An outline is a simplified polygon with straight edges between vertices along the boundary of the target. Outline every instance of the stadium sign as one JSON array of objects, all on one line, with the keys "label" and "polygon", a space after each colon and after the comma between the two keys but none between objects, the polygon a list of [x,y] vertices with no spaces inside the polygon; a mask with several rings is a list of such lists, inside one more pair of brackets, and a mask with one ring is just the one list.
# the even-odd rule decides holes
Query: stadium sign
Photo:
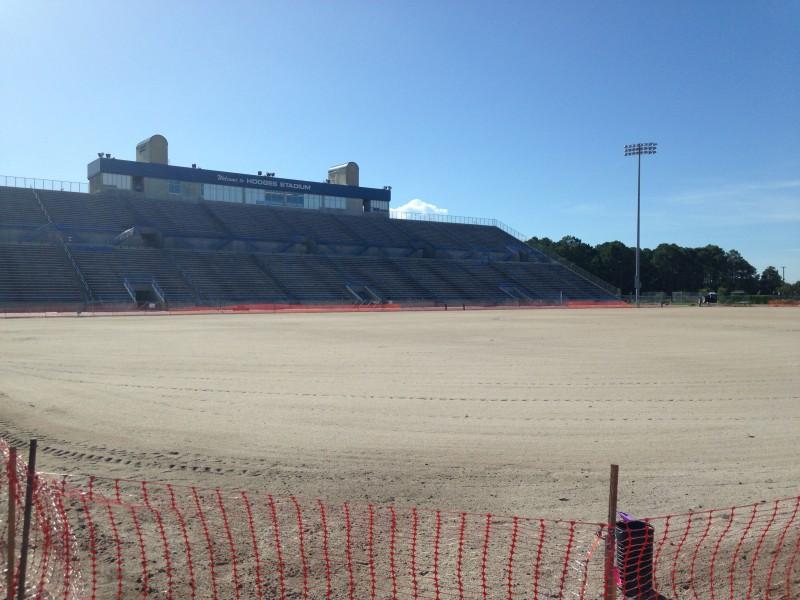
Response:
[{"label": "stadium sign", "polygon": [[256,186],[266,187],[280,189],[287,189],[299,191],[312,191],[312,186],[307,183],[300,183],[269,178],[243,177],[236,178],[226,174],[218,173],[217,178],[218,182],[223,183],[228,183],[237,185]]}]

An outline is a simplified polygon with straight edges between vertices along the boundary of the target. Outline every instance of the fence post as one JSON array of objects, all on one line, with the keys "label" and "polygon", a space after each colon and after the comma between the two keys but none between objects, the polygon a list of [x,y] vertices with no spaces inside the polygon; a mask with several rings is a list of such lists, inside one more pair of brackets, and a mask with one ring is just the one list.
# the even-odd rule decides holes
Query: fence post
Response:
[{"label": "fence post", "polygon": [[7,572],[6,576],[7,582],[7,600],[13,600],[14,594],[14,589],[15,560],[16,556],[15,545],[15,539],[16,503],[15,505],[17,478],[16,475],[17,449],[12,446],[9,450],[8,477],[8,509],[7,532]]},{"label": "fence post", "polygon": [[615,464],[610,465],[610,477],[608,509],[608,518],[606,535],[605,554],[604,583],[604,600],[616,600],[616,584],[614,572],[615,540],[615,535],[618,489],[618,477],[619,467]]},{"label": "fence post", "polygon": [[32,505],[36,473],[35,467],[37,443],[37,439],[30,439],[29,454],[27,470],[26,492],[24,510],[23,527],[17,594],[17,600],[24,600],[25,592],[27,560],[29,545]]}]

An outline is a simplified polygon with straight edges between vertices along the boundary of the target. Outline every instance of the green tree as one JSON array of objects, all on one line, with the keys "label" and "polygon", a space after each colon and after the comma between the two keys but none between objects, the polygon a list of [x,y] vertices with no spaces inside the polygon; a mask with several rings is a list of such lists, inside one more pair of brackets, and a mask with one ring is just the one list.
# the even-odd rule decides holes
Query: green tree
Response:
[{"label": "green tree", "polygon": [[573,263],[591,272],[595,265],[594,263],[595,251],[593,247],[574,236],[565,236],[555,244],[555,248],[558,253]]},{"label": "green tree", "polygon": [[762,273],[759,279],[759,283],[758,290],[760,294],[772,295],[776,294],[778,290],[784,283],[778,270],[772,266],[768,266]]},{"label": "green tree", "polygon": [[694,283],[692,275],[692,261],[686,249],[674,244],[660,244],[652,253],[652,265],[657,274],[657,288],[668,293],[675,291],[697,288],[698,286],[689,287]]},{"label": "green tree", "polygon": [[[676,244],[664,243],[654,249],[642,248],[640,264],[642,291],[676,291],[721,290],[774,293],[780,288],[782,293],[791,294],[792,287],[787,287],[777,274],[777,270],[771,267],[759,276],[755,268],[736,250],[725,251],[715,244],[696,248],[683,247]],[[549,238],[531,238],[527,243],[531,246],[552,254],[557,254],[619,288],[627,295],[634,292],[635,250],[619,241],[606,242],[593,247],[574,236],[566,235],[556,242]]]},{"label": "green tree", "polygon": [[595,247],[595,268],[592,272],[602,279],[619,288],[626,294],[633,293],[635,269],[635,249],[628,247],[619,241],[601,243]]},{"label": "green tree", "polygon": [[[653,260],[654,250],[647,248],[642,248],[640,258],[640,271],[641,287],[642,291],[661,291],[659,274],[654,264]],[[635,256],[635,247],[633,250]]]},{"label": "green tree", "polygon": [[547,237],[540,238],[536,237],[531,237],[526,243],[530,246],[534,248],[542,250],[546,252],[557,252],[554,241]]},{"label": "green tree", "polygon": [[703,280],[701,287],[711,290],[715,290],[723,284],[727,270],[727,256],[724,250],[718,246],[714,245],[707,245],[707,246],[695,249],[696,255],[703,271]]},{"label": "green tree", "polygon": [[785,283],[779,288],[778,293],[783,296],[794,297],[800,297],[800,281],[793,284]]},{"label": "green tree", "polygon": [[744,259],[738,251],[733,249],[728,251],[726,255],[727,267],[726,277],[724,281],[727,287],[733,291],[742,291],[753,294],[757,291],[758,285],[757,271],[751,264]]}]

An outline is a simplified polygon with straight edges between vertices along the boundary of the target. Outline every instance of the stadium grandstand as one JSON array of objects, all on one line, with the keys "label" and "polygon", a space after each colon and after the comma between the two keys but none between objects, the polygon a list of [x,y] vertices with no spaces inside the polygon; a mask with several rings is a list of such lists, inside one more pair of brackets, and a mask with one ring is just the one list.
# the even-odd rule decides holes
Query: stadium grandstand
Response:
[{"label": "stadium grandstand", "polygon": [[256,304],[353,304],[450,305],[559,304],[569,301],[611,301],[618,298],[617,291],[586,273],[526,245],[497,222],[426,220],[418,215],[389,215],[390,190],[358,186],[358,166],[353,162],[331,168],[324,183],[275,178],[274,173],[247,175],[168,165],[166,139],[158,134],[137,145],[137,161],[117,160],[104,153],[88,165],[88,193],[58,184],[44,185],[4,178],[0,193],[0,311],[118,309],[135,307],[162,308]]}]

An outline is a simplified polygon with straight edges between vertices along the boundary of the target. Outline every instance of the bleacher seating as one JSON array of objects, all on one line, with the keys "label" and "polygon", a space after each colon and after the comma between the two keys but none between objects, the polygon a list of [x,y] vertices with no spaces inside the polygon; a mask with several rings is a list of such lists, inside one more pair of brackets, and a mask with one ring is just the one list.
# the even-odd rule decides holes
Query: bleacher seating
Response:
[{"label": "bleacher seating", "polygon": [[204,301],[210,304],[220,304],[235,302],[288,303],[290,300],[275,281],[267,275],[252,256],[248,254],[236,253],[185,251],[172,251],[171,256]]},{"label": "bleacher seating", "polygon": [[[327,212],[215,202],[158,201],[124,194],[85,194],[0,187],[0,260],[0,303],[37,301],[80,302],[87,296],[80,278],[84,279],[94,302],[101,304],[131,304],[133,300],[125,283],[155,280],[168,305],[260,303],[346,303],[362,301],[489,304],[515,301],[558,302],[565,299],[580,300],[612,299],[609,293],[496,227],[388,218],[374,215],[355,216]],[[48,215],[57,231],[46,236],[24,230],[48,225]]]},{"label": "bleacher seating", "polygon": [[381,296],[383,300],[402,301],[414,301],[435,300],[435,294],[393,261],[382,257],[353,257],[342,256],[332,258],[338,266],[340,271],[346,273],[347,283],[358,285],[367,285]]},{"label": "bleacher seating", "polygon": [[82,303],[85,298],[80,282],[62,247],[53,245],[23,244],[0,244],[0,304],[10,304],[48,303],[57,304]]},{"label": "bleacher seating", "polygon": [[260,239],[273,241],[290,241],[294,239],[296,234],[292,229],[280,216],[281,211],[277,209],[265,209],[264,207],[223,202],[204,202],[204,207],[225,225],[228,230],[235,236],[242,239]]},{"label": "bleacher seating", "polygon": [[135,212],[139,223],[145,223],[159,230],[166,235],[193,237],[209,237],[216,238],[226,236],[225,231],[213,220],[212,216],[202,209],[197,204],[179,201],[171,201],[163,202],[140,198],[131,198],[128,203]]},{"label": "bleacher seating", "polygon": [[28,226],[39,227],[48,223],[34,195],[32,189],[0,187],[0,225],[15,226]]},{"label": "bleacher seating", "polygon": [[363,241],[346,229],[339,219],[333,218],[329,214],[312,211],[292,209],[274,209],[277,214],[298,236],[315,239],[319,243],[345,245],[362,245]]},{"label": "bleacher seating", "polygon": [[289,255],[276,254],[259,256],[260,262],[284,288],[290,290],[295,299],[302,303],[345,303],[353,300],[346,290],[346,279],[339,273],[330,268],[326,268],[326,257],[315,255]]},{"label": "bleacher seating", "polygon": [[124,285],[124,279],[150,280],[154,278],[165,295],[168,304],[178,306],[196,303],[195,294],[183,278],[177,267],[169,261],[164,251],[156,249],[139,248],[84,247],[72,246],[71,251],[80,270],[93,293],[96,302],[107,304],[123,304],[133,302]]},{"label": "bleacher seating", "polygon": [[56,192],[47,190],[38,190],[37,192],[45,208],[56,226],[60,229],[79,231],[118,233],[137,224],[135,215],[124,200],[115,197],[97,196],[81,193]]},{"label": "bleacher seating", "polygon": [[408,233],[386,218],[378,216],[367,216],[333,215],[334,218],[341,222],[344,226],[367,244],[372,246],[401,248],[414,247],[420,240],[408,235]]}]

